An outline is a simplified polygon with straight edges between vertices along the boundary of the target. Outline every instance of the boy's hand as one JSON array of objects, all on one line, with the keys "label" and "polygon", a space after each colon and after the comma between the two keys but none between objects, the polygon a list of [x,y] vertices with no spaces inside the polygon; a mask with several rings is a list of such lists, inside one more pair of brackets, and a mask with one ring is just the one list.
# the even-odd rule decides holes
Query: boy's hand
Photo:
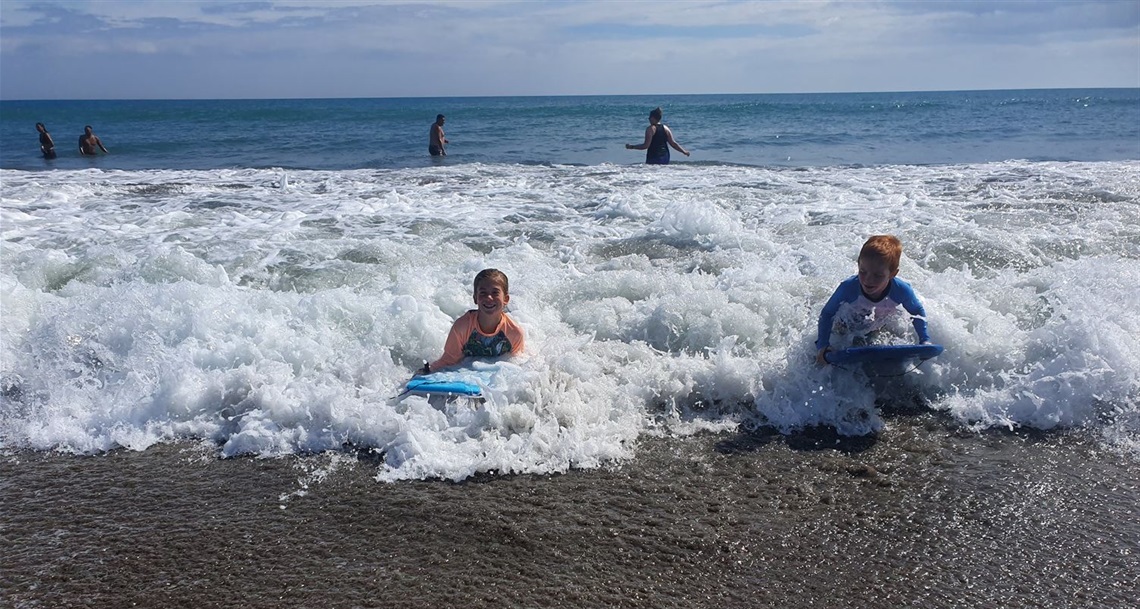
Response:
[{"label": "boy's hand", "polygon": [[819,365],[824,366],[829,365],[829,362],[826,360],[825,355],[828,352],[832,350],[830,346],[822,348],[818,351],[816,360]]}]

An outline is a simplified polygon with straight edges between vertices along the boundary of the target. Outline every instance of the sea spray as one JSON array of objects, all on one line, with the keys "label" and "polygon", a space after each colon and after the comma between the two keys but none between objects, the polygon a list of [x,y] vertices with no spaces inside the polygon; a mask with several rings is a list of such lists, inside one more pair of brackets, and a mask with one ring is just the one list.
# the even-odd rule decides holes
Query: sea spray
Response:
[{"label": "sea spray", "polygon": [[[1113,449],[1135,452],[1140,371],[1136,260],[1140,258],[1140,169],[1135,162],[1049,163],[1011,161],[976,165],[814,168],[469,165],[377,171],[291,171],[284,190],[277,170],[3,172],[2,351],[0,441],[5,450],[29,448],[90,454],[122,447],[137,450],[178,439],[208,442],[223,456],[296,454],[353,448],[381,453],[380,479],[463,478],[479,472],[558,472],[630,459],[643,435],[763,427],[786,433],[821,425],[851,436],[880,432],[892,424],[880,408],[902,400],[944,412],[968,428],[1092,429]],[[944,354],[885,387],[857,371],[815,366],[813,344],[818,311],[839,282],[854,273],[857,249],[869,233],[898,234],[905,246],[900,276],[910,281],[926,304],[933,339],[947,347]],[[501,268],[512,279],[511,313],[528,332],[528,354],[514,362],[511,380],[480,407],[436,409],[418,398],[392,400],[421,361],[439,356],[451,320],[473,306],[470,283],[478,269]],[[893,340],[914,341],[903,322]]]}]

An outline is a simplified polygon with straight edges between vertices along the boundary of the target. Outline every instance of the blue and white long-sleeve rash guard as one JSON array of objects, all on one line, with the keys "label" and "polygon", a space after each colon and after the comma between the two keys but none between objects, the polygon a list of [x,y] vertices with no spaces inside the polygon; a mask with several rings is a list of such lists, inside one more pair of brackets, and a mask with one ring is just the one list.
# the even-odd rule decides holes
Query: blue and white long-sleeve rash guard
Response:
[{"label": "blue and white long-sleeve rash guard", "polygon": [[869,332],[881,328],[896,308],[901,305],[910,315],[920,343],[930,341],[924,308],[911,286],[901,279],[893,278],[884,297],[877,301],[873,301],[866,296],[861,288],[857,275],[853,275],[841,283],[822,310],[819,320],[816,348],[820,349],[829,346],[835,316],[845,304],[850,305],[851,311],[843,316],[861,320],[860,327]]}]

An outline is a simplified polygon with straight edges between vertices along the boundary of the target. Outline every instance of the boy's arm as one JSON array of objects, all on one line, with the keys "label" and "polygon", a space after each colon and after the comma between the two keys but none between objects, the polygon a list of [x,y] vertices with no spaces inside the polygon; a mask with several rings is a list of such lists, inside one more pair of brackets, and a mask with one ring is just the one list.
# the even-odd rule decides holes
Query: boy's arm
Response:
[{"label": "boy's arm", "polygon": [[469,320],[472,316],[465,314],[454,322],[446,340],[443,355],[435,361],[429,364],[429,371],[433,372],[457,364],[463,360],[463,347],[470,334],[471,329]]},{"label": "boy's arm", "polygon": [[506,325],[504,331],[511,345],[511,355],[516,356],[524,352],[525,348],[525,334],[522,328],[513,319],[508,316]]},{"label": "boy's arm", "polygon": [[[852,277],[841,283],[836,289],[821,312],[818,324],[817,333],[816,348],[821,350],[829,346],[834,316],[838,311],[839,307],[845,302],[853,302],[859,295],[856,278]],[[855,285],[853,293],[851,287]]]},{"label": "boy's arm", "polygon": [[926,314],[922,302],[909,284],[897,280],[893,283],[898,291],[897,297],[891,297],[901,304],[906,311],[912,316],[912,323],[918,337],[920,344],[930,342],[930,338],[926,318]]},{"label": "boy's arm", "polygon": [[838,300],[833,295],[821,312],[818,322],[817,331],[817,338],[815,343],[816,349],[822,349],[829,345],[834,316],[838,308]]},{"label": "boy's arm", "polygon": [[839,307],[842,302],[842,298],[837,298],[839,291],[838,289],[821,312],[817,331],[816,350],[817,348],[816,363],[822,366],[828,364],[825,356],[826,352],[830,350],[830,337],[834,316]]}]

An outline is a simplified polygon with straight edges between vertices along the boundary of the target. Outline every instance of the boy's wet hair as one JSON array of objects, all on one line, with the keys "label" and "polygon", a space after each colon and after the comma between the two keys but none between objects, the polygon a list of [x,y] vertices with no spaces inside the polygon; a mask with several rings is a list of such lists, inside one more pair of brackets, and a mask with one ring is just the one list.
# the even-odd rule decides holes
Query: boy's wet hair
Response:
[{"label": "boy's wet hair", "polygon": [[902,251],[902,245],[900,240],[892,235],[876,235],[869,238],[862,247],[858,259],[869,258],[876,258],[885,262],[892,273],[898,272]]},{"label": "boy's wet hair", "polygon": [[649,113],[650,118],[655,118],[660,121],[662,117],[662,108],[658,107],[654,109]]},{"label": "boy's wet hair", "polygon": [[473,283],[473,287],[476,291],[481,282],[487,281],[499,286],[502,290],[504,294],[509,294],[509,281],[507,276],[503,272],[493,268],[481,270],[476,276]]}]

